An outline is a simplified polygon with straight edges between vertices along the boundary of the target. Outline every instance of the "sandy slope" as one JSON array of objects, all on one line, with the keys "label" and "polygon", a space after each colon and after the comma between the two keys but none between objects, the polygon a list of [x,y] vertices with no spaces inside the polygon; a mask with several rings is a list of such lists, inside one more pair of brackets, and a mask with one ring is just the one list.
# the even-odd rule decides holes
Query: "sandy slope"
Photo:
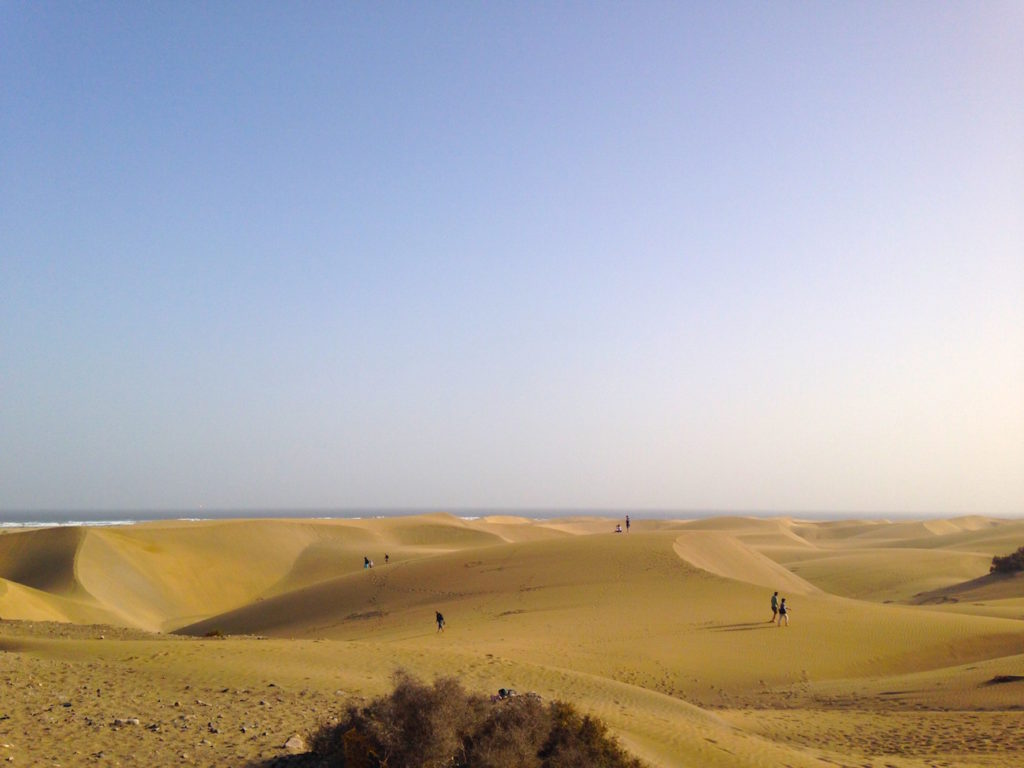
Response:
[{"label": "sandy slope", "polygon": [[[102,529],[50,529],[10,532],[0,535],[0,737],[0,760],[9,753],[20,764],[168,764],[237,765],[278,755],[288,734],[307,731],[351,696],[373,696],[388,689],[390,672],[400,666],[426,677],[451,673],[481,692],[508,686],[572,700],[605,719],[625,744],[656,766],[950,765],[1016,765],[1024,761],[1024,745],[1008,724],[1022,717],[1024,673],[1024,580],[986,577],[991,554],[1013,551],[1024,539],[1024,522],[971,518],[924,522],[764,520],[738,517],[683,521],[638,521],[629,535],[611,533],[615,521],[595,517],[542,521],[498,516],[469,521],[442,514],[380,520],[175,522]],[[790,599],[792,625],[780,628],[768,623],[768,597],[775,588]],[[449,626],[438,635],[433,611],[444,611]],[[140,718],[138,726],[111,726],[115,718]]]}]

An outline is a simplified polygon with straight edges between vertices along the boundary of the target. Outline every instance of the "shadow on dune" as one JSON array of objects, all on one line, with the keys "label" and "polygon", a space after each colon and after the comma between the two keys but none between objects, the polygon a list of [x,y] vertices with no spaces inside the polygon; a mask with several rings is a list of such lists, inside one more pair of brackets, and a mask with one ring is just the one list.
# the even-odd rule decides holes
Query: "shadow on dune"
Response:
[{"label": "shadow on dune", "polygon": [[909,600],[909,604],[924,605],[963,602],[984,599],[997,599],[1018,597],[1024,594],[1024,574],[989,573],[980,577],[953,585],[934,590],[918,593]]},{"label": "shadow on dune", "polygon": [[724,632],[747,631],[767,628],[774,625],[775,623],[766,621],[711,626],[706,628],[709,631]]},{"label": "shadow on dune", "polygon": [[981,684],[986,686],[1024,681],[1024,676],[1018,675],[998,675]]},{"label": "shadow on dune", "polygon": [[291,755],[275,757],[265,761],[255,762],[248,764],[246,768],[326,768],[328,764],[310,753]]},{"label": "shadow on dune", "polygon": [[4,536],[0,541],[0,577],[24,586],[45,592],[79,598],[91,598],[77,577],[78,556],[86,536],[84,529],[77,527],[46,528],[20,533],[16,536]]}]

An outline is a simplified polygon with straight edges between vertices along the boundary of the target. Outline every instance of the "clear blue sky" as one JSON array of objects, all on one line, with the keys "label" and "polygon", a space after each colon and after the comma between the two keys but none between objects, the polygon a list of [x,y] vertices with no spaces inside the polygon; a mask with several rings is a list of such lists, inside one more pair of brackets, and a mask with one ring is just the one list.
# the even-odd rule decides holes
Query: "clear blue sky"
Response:
[{"label": "clear blue sky", "polygon": [[553,507],[1024,514],[1024,4],[1015,3],[49,3],[0,1],[0,509],[164,509],[310,507]]}]

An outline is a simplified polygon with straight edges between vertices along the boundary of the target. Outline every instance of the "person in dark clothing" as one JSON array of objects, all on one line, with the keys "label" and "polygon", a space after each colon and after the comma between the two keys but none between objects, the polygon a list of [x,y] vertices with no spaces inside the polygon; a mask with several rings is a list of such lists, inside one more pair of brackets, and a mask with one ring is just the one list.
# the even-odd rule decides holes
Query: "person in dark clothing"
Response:
[{"label": "person in dark clothing", "polygon": [[788,608],[786,604],[786,598],[782,598],[779,608],[778,622],[778,626],[782,626],[783,619],[785,619],[785,623],[787,627],[789,623],[788,614]]},{"label": "person in dark clothing", "polygon": [[770,620],[773,624],[777,620],[779,604],[778,592],[776,590],[771,597],[771,604],[772,616]]},{"label": "person in dark clothing", "polygon": [[437,632],[444,632],[445,620],[442,614],[438,610],[436,614]]}]

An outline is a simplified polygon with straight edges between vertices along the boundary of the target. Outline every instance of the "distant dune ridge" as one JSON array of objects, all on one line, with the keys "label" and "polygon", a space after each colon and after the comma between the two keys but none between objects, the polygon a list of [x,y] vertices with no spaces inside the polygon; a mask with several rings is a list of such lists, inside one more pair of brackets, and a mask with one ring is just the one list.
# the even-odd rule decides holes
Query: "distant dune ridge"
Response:
[{"label": "distant dune ridge", "polygon": [[[136,759],[215,765],[270,759],[285,741],[261,726],[249,729],[241,691],[275,683],[278,726],[300,732],[347,695],[372,696],[388,689],[390,674],[399,666],[423,677],[454,673],[467,687],[489,692],[505,686],[565,699],[603,718],[626,747],[655,766],[896,765],[1006,766],[1024,764],[1024,736],[1002,728],[1024,716],[1024,580],[987,574],[992,555],[1009,553],[1024,543],[1024,521],[972,517],[924,521],[816,521],[730,517],[675,521],[634,519],[629,533],[613,533],[615,520],[586,516],[546,520],[497,515],[468,520],[446,514],[358,520],[241,520],[156,522],[116,527],[7,529],[0,537],[0,661],[69,691],[93,686],[92,675],[151,687],[157,739],[131,738]],[[0,711],[0,756],[26,756],[28,733],[36,747],[73,765],[74,756],[31,718],[39,699],[9,681]],[[188,683],[242,722],[231,740],[218,729],[175,742],[161,725],[169,702],[198,698],[181,692]],[[121,729],[88,730],[69,715],[66,728],[82,728],[82,742],[110,756],[124,748]],[[771,625],[769,598],[775,589],[789,600],[791,626]],[[446,632],[437,634],[433,612],[446,615]],[[931,737],[906,736],[915,728]]]}]

